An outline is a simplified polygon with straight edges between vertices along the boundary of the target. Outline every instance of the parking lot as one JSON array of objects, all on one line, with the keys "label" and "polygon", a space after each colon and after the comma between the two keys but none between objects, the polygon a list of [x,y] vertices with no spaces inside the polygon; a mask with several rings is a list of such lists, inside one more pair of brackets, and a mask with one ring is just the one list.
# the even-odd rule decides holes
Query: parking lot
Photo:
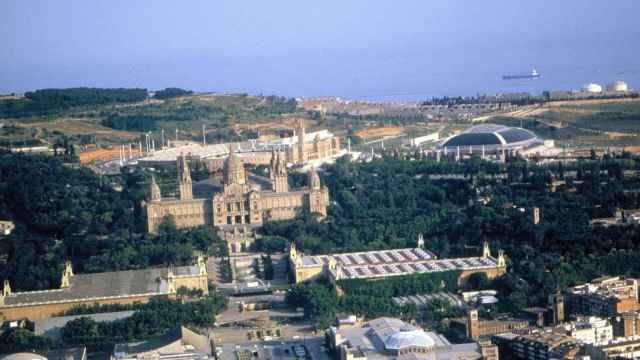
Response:
[{"label": "parking lot", "polygon": [[236,344],[228,343],[217,347],[219,360],[275,360],[279,359],[286,360],[302,359],[313,360],[329,360],[324,344],[324,337],[306,337],[304,338],[282,341],[268,341],[257,343],[246,343]]}]

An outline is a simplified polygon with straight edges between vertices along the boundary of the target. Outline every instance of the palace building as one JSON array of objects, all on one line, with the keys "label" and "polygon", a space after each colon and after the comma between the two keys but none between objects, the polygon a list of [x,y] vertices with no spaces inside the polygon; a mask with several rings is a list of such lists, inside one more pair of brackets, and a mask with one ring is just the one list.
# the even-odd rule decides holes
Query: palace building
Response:
[{"label": "palace building", "polygon": [[17,320],[21,319],[38,320],[50,317],[80,305],[90,306],[96,304],[131,304],[137,302],[144,303],[154,296],[162,296],[175,297],[179,288],[196,289],[202,290],[204,294],[208,293],[207,269],[203,258],[199,256],[197,262],[191,266],[186,266],[85,274],[74,274],[71,263],[67,262],[62,274],[60,287],[55,289],[35,291],[13,292],[8,280],[4,280],[4,286],[0,295],[0,315],[6,320]]},{"label": "palace building", "polygon": [[186,157],[178,156],[179,198],[163,198],[154,178],[151,183],[149,200],[142,205],[146,208],[149,233],[156,233],[165,216],[172,216],[178,229],[207,225],[223,228],[232,228],[236,226],[261,226],[263,221],[293,219],[300,210],[305,209],[324,218],[329,204],[329,193],[327,187],[321,185],[319,176],[313,167],[308,174],[308,187],[297,189],[289,189],[285,153],[272,150],[270,166],[270,179],[263,179],[262,183],[270,185],[265,190],[260,183],[250,183],[242,161],[233,148],[224,164],[222,190],[211,197],[194,198],[192,182]]},{"label": "palace building", "polygon": [[452,271],[460,271],[459,282],[463,283],[467,277],[474,273],[485,273],[489,279],[497,277],[506,272],[506,258],[501,250],[497,258],[492,257],[488,244],[484,243],[483,255],[479,257],[474,257],[451,259],[438,259],[436,255],[429,251],[424,249],[424,241],[421,234],[416,248],[385,250],[329,255],[307,256],[297,250],[293,243],[290,247],[289,254],[291,269],[297,283],[313,280],[321,277],[328,278],[332,283],[344,279],[362,279],[375,280],[395,276]]}]

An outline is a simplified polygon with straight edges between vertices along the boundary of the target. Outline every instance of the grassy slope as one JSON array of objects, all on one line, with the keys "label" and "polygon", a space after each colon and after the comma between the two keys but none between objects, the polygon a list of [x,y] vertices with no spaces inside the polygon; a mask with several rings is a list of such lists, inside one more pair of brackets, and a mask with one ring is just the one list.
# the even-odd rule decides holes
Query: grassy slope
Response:
[{"label": "grassy slope", "polygon": [[520,118],[505,116],[497,116],[488,121],[513,126],[523,126],[534,131],[542,137],[587,147],[594,146],[619,146],[640,145],[640,102],[626,102],[624,103],[594,104],[580,106],[572,105],[568,106],[552,107],[536,115]]},{"label": "grassy slope", "polygon": [[0,129],[0,140],[10,140],[14,142],[29,139],[37,138],[46,143],[51,143],[56,136],[66,135],[77,141],[80,135],[95,136],[98,142],[106,145],[130,141],[139,137],[141,133],[137,132],[114,130],[101,125],[101,120],[110,115],[142,115],[156,118],[156,129],[151,132],[157,137],[164,128],[168,136],[175,134],[175,129],[179,127],[181,139],[192,137],[200,139],[202,124],[206,125],[208,132],[226,128],[230,129],[250,124],[263,123],[269,128],[269,123],[273,124],[280,119],[280,114],[272,114],[262,109],[264,105],[264,98],[255,96],[232,95],[196,94],[166,101],[150,100],[134,104],[81,107],[69,109],[59,116],[38,116],[16,119],[2,119],[0,122],[7,125],[4,129]]}]

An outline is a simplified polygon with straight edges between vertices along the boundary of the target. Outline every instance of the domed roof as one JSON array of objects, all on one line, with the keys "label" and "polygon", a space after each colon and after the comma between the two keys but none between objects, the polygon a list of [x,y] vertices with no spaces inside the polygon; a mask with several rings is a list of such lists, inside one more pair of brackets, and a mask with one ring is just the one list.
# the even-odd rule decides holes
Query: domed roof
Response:
[{"label": "domed roof", "polygon": [[16,353],[8,355],[2,358],[2,360],[47,360],[47,358],[42,356],[38,354],[25,352],[19,352],[21,353]]},{"label": "domed roof", "polygon": [[450,147],[483,146],[481,145],[492,146],[509,145],[521,143],[533,142],[538,139],[533,132],[522,128],[491,124],[483,124],[474,126],[464,131],[445,140],[440,147]]},{"label": "domed roof", "polygon": [[242,164],[242,160],[240,158],[237,154],[237,150],[235,144],[231,144],[229,154],[225,162],[225,165],[227,169],[232,169],[230,170],[236,169],[243,166]]},{"label": "domed roof", "polygon": [[410,347],[424,347],[429,348],[434,346],[435,342],[427,333],[422,330],[411,327],[406,327],[392,334],[385,339],[384,345],[387,350],[398,350]]},{"label": "domed roof", "polygon": [[223,173],[224,171],[224,181],[227,185],[232,183],[241,184],[245,184],[245,179],[244,166],[242,161],[236,152],[235,144],[232,144],[230,148],[229,154],[224,164]]}]

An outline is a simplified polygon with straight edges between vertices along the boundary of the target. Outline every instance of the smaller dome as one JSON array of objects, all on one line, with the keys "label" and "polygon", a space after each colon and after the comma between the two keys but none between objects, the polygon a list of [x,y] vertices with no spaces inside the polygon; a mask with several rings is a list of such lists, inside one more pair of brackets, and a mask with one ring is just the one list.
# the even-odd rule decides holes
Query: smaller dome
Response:
[{"label": "smaller dome", "polygon": [[388,350],[399,350],[412,347],[432,348],[435,344],[435,342],[425,331],[409,327],[403,327],[400,331],[392,334],[384,341],[385,348]]},{"label": "smaller dome", "polygon": [[16,353],[5,356],[0,359],[4,360],[47,360],[47,358],[42,356],[38,354],[25,352],[19,352],[21,353]]}]

